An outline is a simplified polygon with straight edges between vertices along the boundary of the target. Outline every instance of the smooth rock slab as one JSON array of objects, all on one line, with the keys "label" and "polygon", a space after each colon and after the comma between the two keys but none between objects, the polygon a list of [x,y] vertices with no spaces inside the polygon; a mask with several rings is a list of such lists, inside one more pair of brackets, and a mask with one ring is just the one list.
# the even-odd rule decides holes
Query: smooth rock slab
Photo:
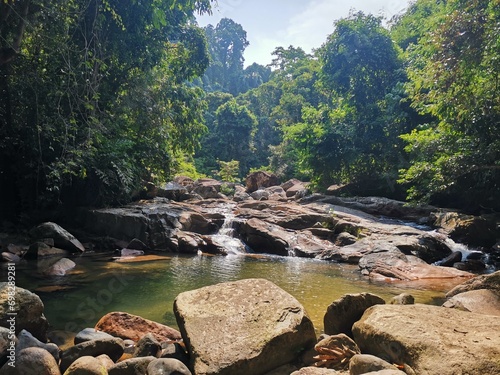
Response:
[{"label": "smooth rock slab", "polygon": [[416,305],[377,305],[368,309],[360,320],[353,325],[354,338],[363,353],[371,354],[393,363],[405,366],[405,373],[409,365],[415,374],[438,375],[477,374],[500,374],[500,317],[464,312],[458,310],[428,305],[414,304]]},{"label": "smooth rock slab", "polygon": [[181,293],[174,302],[174,312],[181,332],[191,357],[190,362],[191,371],[197,375],[215,374],[222,375],[259,375],[270,371],[297,358],[303,350],[309,349],[315,344],[316,338],[313,324],[301,304],[292,296],[266,279],[247,279],[239,281],[219,284]]}]

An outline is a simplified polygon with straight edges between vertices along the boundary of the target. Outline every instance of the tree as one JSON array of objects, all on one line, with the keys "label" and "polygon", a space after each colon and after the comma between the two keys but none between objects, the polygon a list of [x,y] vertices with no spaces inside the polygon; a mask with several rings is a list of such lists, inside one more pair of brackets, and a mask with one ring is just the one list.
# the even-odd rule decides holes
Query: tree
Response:
[{"label": "tree", "polygon": [[[200,90],[192,88],[186,82],[204,71],[208,63],[208,53],[202,31],[188,25],[194,11],[210,11],[211,0],[154,0],[126,2],[115,0],[74,0],[62,3],[45,0],[18,0],[1,3],[0,27],[1,41],[13,45],[21,34],[22,40],[17,57],[0,65],[0,89],[3,95],[0,105],[0,154],[1,166],[0,187],[9,186],[12,205],[6,208],[13,214],[20,209],[56,207],[60,203],[110,204],[130,199],[143,180],[152,174],[167,176],[176,152],[192,152],[203,129],[201,116],[204,106]],[[30,4],[28,14],[23,18],[22,7]],[[28,24],[23,33],[19,33],[20,24]]]},{"label": "tree", "polygon": [[432,116],[435,120],[403,136],[408,143],[407,150],[412,157],[412,165],[403,171],[401,181],[410,184],[409,198],[449,204],[450,200],[473,211],[478,211],[481,207],[499,209],[500,159],[500,13],[497,1],[469,1],[455,0],[447,2],[445,21],[435,27],[427,37],[423,37],[408,53],[412,63],[408,69],[410,80],[407,87],[414,106],[420,113]]}]

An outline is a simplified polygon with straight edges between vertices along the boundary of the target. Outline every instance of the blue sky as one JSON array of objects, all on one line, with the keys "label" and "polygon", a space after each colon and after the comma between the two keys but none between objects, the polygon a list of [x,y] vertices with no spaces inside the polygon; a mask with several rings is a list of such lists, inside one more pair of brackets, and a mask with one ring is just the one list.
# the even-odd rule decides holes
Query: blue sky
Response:
[{"label": "blue sky", "polygon": [[222,17],[230,18],[241,25],[247,33],[247,39],[250,44],[245,51],[245,67],[255,62],[265,65],[271,62],[272,58],[271,53],[277,46],[287,47],[291,45],[302,48],[309,53],[314,48],[320,47],[326,40],[327,36],[333,32],[333,25],[334,21],[349,15],[350,9],[376,15],[382,15],[387,19],[403,11],[409,4],[410,0],[255,0],[218,0],[218,4],[215,8],[212,16],[205,15],[197,18],[200,26],[216,25]]}]

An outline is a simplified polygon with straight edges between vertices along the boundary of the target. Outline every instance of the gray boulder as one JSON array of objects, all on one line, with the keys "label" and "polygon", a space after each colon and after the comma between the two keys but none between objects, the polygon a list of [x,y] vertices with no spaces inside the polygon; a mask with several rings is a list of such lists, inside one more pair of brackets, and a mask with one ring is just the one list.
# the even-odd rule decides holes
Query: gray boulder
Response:
[{"label": "gray boulder", "polygon": [[55,246],[67,250],[77,252],[84,252],[85,250],[84,246],[70,233],[57,224],[52,222],[47,222],[41,224],[30,231],[30,235],[35,239],[53,238]]},{"label": "gray boulder", "polygon": [[147,368],[147,375],[192,375],[191,371],[188,368],[185,364],[178,360],[170,358],[160,358],[162,359],[157,359],[150,362]]},{"label": "gray boulder", "polygon": [[114,337],[113,336],[105,332],[99,331],[94,328],[86,328],[79,332],[78,332],[74,339],[74,343],[77,344],[88,341],[99,339],[111,339]]},{"label": "gray boulder", "polygon": [[148,357],[140,357],[127,359],[119,362],[109,369],[108,372],[109,375],[146,375],[148,366],[152,361],[158,359],[152,356]]},{"label": "gray boulder", "polygon": [[76,263],[69,259],[65,258],[61,258],[55,263],[50,267],[44,271],[44,274],[48,276],[62,276],[67,275],[65,274],[76,266]]},{"label": "gray boulder", "polygon": [[16,356],[15,367],[12,367],[7,364],[0,369],[0,375],[61,375],[61,372],[55,359],[47,350],[35,347],[32,347],[21,350]]},{"label": "gray boulder", "polygon": [[60,356],[60,352],[59,348],[56,344],[52,343],[44,343],[36,338],[29,332],[23,329],[17,336],[18,340],[18,343],[16,347],[16,351],[19,352],[24,349],[32,347],[36,347],[41,348],[46,350],[53,355],[55,360],[59,361]]},{"label": "gray boulder", "polygon": [[64,373],[64,375],[105,375],[108,373],[106,368],[104,364],[98,359],[94,357],[90,356],[83,356],[74,361],[68,368]]},{"label": "gray boulder", "polygon": [[498,349],[500,345],[500,317],[476,314],[436,306],[416,304],[414,305],[377,305],[366,310],[362,318],[353,325],[354,338],[363,353],[370,353],[387,361],[404,367],[406,373],[437,375],[472,374],[500,374],[500,361],[498,361]]},{"label": "gray boulder", "polygon": [[161,344],[150,332],[144,336],[137,342],[133,356],[136,357],[145,357],[150,356],[159,357],[161,353],[162,347],[161,349]]},{"label": "gray boulder", "polygon": [[174,312],[185,343],[190,355],[190,369],[198,375],[213,374],[223,375],[227,374],[254,375],[264,374],[297,358],[301,352],[313,346],[316,340],[313,324],[300,303],[293,297],[274,284],[264,279],[247,279],[234,282],[223,283],[179,294],[174,303]]},{"label": "gray boulder", "polygon": [[60,366],[62,371],[64,371],[77,359],[84,356],[96,356],[106,354],[114,361],[118,360],[124,352],[124,344],[122,339],[118,338],[111,339],[100,339],[83,342],[73,346],[62,352]]},{"label": "gray boulder", "polygon": [[44,306],[41,300],[36,294],[32,293],[27,290],[20,287],[15,288],[15,303],[13,311],[9,304],[9,292],[13,293],[7,282],[0,282],[0,326],[10,328],[9,320],[11,317],[7,314],[14,311],[17,313],[15,321],[16,333],[18,333],[22,330],[25,329],[42,342],[47,342],[47,333],[49,325],[43,313]]}]

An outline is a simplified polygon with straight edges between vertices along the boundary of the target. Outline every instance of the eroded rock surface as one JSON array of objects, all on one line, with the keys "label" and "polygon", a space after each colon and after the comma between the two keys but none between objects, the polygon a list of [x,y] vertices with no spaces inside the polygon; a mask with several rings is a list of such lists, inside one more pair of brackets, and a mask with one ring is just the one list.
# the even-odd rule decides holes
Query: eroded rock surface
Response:
[{"label": "eroded rock surface", "polygon": [[313,346],[316,340],[314,327],[301,304],[293,297],[274,284],[264,279],[248,279],[240,281],[220,284],[182,293],[174,301],[174,312],[185,343],[191,356],[190,368],[196,375],[217,374],[222,375],[226,374],[255,375],[263,374],[298,357],[300,352]]}]

